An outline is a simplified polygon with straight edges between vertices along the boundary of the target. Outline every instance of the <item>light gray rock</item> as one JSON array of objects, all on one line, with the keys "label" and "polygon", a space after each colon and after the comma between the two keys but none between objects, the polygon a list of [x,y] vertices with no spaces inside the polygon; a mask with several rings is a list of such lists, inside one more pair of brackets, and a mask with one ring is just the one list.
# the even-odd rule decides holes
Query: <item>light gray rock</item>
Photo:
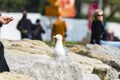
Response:
[{"label": "light gray rock", "polygon": [[34,40],[25,39],[18,41],[19,40],[13,41],[15,40],[4,40],[2,41],[5,47],[5,49],[10,50],[10,52],[17,54],[21,54],[19,55],[23,54],[27,54],[25,53],[30,54],[36,54],[43,55],[54,56],[52,55],[53,53],[53,49],[43,42],[39,40]]},{"label": "light gray rock", "polygon": [[95,74],[84,74],[84,80],[102,80]]},{"label": "light gray rock", "polygon": [[2,72],[4,73],[0,73],[0,80],[35,80],[35,79],[26,75],[14,73],[12,72]]},{"label": "light gray rock", "polygon": [[112,46],[103,45],[105,46],[93,45],[89,44],[86,46],[90,49],[89,52],[90,52],[89,56],[99,59],[106,63],[110,65],[117,70],[120,71],[120,49]]},{"label": "light gray rock", "polygon": [[101,80],[109,80],[118,79],[118,73],[115,69],[108,65],[103,63],[103,62],[97,59],[92,58],[85,56],[73,53],[70,53],[70,58],[71,56],[73,60],[79,64],[83,72],[83,73],[87,74],[92,73],[90,74],[95,74],[99,76]]},{"label": "light gray rock", "polygon": [[9,53],[9,54],[6,55],[7,59],[10,69],[12,72],[16,72],[22,74],[28,75],[35,78],[37,80],[83,80],[83,78],[81,68],[70,59],[67,57],[56,58],[52,58],[47,56],[43,56],[32,54],[21,55],[17,55]]},{"label": "light gray rock", "polygon": [[[25,40],[27,39],[20,41],[15,41],[7,40],[3,41],[3,42],[5,46],[5,56],[11,71],[11,72],[15,72],[19,74],[27,75],[36,79],[37,80],[84,80],[85,76],[84,75],[90,74],[90,75],[85,78],[88,79],[99,79],[94,75],[91,74],[95,74],[102,80],[111,80],[118,79],[118,75],[116,70],[109,66],[105,64],[99,59],[91,58],[87,56],[85,56],[70,52],[68,54],[70,55],[67,57],[55,58],[52,56],[53,52],[53,49],[51,48],[43,42],[34,40]],[[86,53],[91,49],[85,48],[83,47],[85,53],[86,51]],[[104,57],[108,59],[106,60],[111,60],[108,55]],[[97,56],[101,58],[101,56],[97,55]],[[95,49],[96,51],[96,46]]]}]

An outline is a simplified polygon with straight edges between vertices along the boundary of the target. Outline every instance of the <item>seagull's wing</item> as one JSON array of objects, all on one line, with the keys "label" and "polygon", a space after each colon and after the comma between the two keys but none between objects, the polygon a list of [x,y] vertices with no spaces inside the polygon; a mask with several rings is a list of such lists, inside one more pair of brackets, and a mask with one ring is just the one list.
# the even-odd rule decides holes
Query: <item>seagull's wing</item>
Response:
[{"label": "seagull's wing", "polygon": [[64,48],[65,54],[65,56],[69,56],[69,55],[68,52],[69,54],[69,49],[68,48]]}]

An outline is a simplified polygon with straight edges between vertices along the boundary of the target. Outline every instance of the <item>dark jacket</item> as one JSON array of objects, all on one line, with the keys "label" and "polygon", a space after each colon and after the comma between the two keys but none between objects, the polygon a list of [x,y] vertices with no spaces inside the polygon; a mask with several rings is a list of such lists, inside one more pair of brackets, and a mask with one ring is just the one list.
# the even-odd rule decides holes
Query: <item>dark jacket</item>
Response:
[{"label": "dark jacket", "polygon": [[18,22],[17,29],[20,30],[22,39],[25,38],[29,38],[29,35],[31,35],[31,31],[32,23],[30,20],[25,17],[24,17]]},{"label": "dark jacket", "polygon": [[41,24],[33,24],[32,29],[32,34],[33,38],[31,39],[38,40],[42,40],[42,32],[44,35],[45,31],[42,27]]},{"label": "dark jacket", "polygon": [[[3,46],[2,42],[0,42],[0,73],[6,71],[8,71],[9,73],[10,70],[7,63],[5,58],[4,55],[4,44]],[[0,23],[0,27],[2,27],[2,23]],[[1,13],[0,15],[1,17]]]},{"label": "dark jacket", "polygon": [[94,44],[95,43],[100,44],[100,40],[105,32],[104,25],[101,21],[97,20],[94,20],[92,23],[91,35],[91,39],[90,43]]},{"label": "dark jacket", "polygon": [[0,73],[6,71],[8,71],[9,73],[10,70],[7,63],[5,58],[4,55],[4,47],[1,41],[0,43]]}]

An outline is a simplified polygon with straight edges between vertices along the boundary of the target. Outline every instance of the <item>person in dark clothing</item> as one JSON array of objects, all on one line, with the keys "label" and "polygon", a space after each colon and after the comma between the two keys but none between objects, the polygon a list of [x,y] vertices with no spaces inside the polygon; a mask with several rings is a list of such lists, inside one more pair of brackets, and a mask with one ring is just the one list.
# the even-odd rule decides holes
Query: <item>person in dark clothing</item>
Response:
[{"label": "person in dark clothing", "polygon": [[32,33],[33,40],[43,40],[42,37],[42,33],[45,33],[45,31],[42,27],[40,20],[41,19],[37,19],[36,22],[36,24],[33,24],[32,29],[33,30]]},{"label": "person in dark clothing", "polygon": [[[93,44],[99,44],[100,46],[100,41],[102,38],[104,34],[105,37],[105,32],[103,18],[103,11],[99,9],[97,9],[94,14],[94,19],[92,23],[91,35],[91,39],[90,43]],[[105,39],[105,38],[104,37],[104,39]]]},{"label": "person in dark clothing", "polygon": [[2,43],[0,41],[0,72],[7,71],[9,72],[10,71],[6,61],[4,55],[4,47]]},{"label": "person in dark clothing", "polygon": [[[6,71],[8,71],[9,73],[10,70],[5,59],[4,54],[4,47],[1,41],[0,42],[0,73]],[[13,20],[13,18],[12,17],[0,16],[0,24],[2,25],[3,24],[7,24]]]},{"label": "person in dark clothing", "polygon": [[32,22],[28,19],[27,18],[27,12],[25,11],[23,11],[23,15],[22,19],[18,22],[17,29],[20,30],[21,34],[21,38],[24,39],[22,38],[27,38],[31,39],[32,34],[31,33]]}]

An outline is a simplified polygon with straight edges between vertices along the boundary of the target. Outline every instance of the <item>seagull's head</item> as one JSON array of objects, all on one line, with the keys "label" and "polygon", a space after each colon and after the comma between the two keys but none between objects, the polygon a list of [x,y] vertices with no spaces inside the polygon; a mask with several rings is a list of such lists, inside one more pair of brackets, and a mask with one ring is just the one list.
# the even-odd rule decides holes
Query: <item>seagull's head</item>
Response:
[{"label": "seagull's head", "polygon": [[52,37],[58,40],[62,40],[62,35],[60,34],[55,35],[57,36],[54,36]]}]

